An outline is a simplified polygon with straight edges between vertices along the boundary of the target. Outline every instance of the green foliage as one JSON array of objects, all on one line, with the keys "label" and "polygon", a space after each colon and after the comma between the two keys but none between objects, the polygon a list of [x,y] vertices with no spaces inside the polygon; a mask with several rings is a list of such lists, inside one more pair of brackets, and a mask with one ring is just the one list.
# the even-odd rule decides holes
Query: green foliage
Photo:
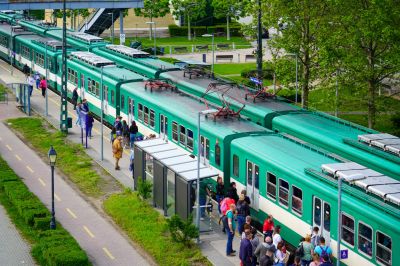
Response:
[{"label": "green foliage", "polygon": [[65,135],[57,131],[52,130],[50,125],[38,118],[18,118],[8,120],[12,128],[22,134],[23,137],[37,149],[42,156],[47,157],[48,148],[52,145],[56,150],[58,155],[57,166],[60,169],[79,187],[81,191],[88,195],[97,197],[102,195],[101,186],[101,178],[92,165],[92,160],[85,152],[81,145],[72,143],[67,140]]},{"label": "green foliage", "polygon": [[196,246],[190,247],[174,242],[167,232],[167,226],[166,219],[160,213],[145,202],[140,200],[137,193],[128,192],[130,193],[115,194],[104,201],[104,209],[113,219],[127,234],[132,240],[144,248],[155,260],[159,265],[211,265]]},{"label": "green foliage", "polygon": [[152,184],[150,181],[146,180],[143,181],[142,178],[139,177],[138,180],[138,192],[141,197],[145,200],[150,198],[151,197],[152,189]]},{"label": "green foliage", "polygon": [[[200,36],[204,34],[211,33],[226,33],[226,27],[221,25],[217,25],[215,26],[192,26],[191,29],[192,34],[196,36]],[[173,37],[182,36],[186,36],[188,32],[188,27],[186,26],[169,25],[168,27],[170,36]],[[235,36],[238,37],[242,36],[241,30],[241,26],[236,24],[237,25],[234,25],[230,26],[230,32],[231,36]]]},{"label": "green foliage", "polygon": [[144,7],[142,8],[135,8],[134,11],[136,16],[151,18],[150,19],[152,22],[152,18],[164,17],[170,10],[169,5],[169,0],[160,0],[156,1],[152,0],[144,0]]},{"label": "green foliage", "polygon": [[212,0],[212,5],[214,9],[214,15],[216,18],[229,17],[233,17],[238,19],[240,17],[244,17],[246,14],[246,8],[249,4],[251,1],[247,0],[243,0],[239,1],[235,0]]},{"label": "green foliage", "polygon": [[12,221],[23,234],[27,238],[32,242],[33,246],[31,253],[32,255],[40,265],[51,266],[55,265],[78,266],[82,266],[91,265],[86,254],[68,232],[59,225],[57,230],[50,230],[50,213],[35,195],[29,191],[29,190],[16,174],[12,170],[4,160],[0,156],[0,202],[6,209]]},{"label": "green foliage", "polygon": [[189,218],[185,221],[183,221],[178,215],[174,215],[169,219],[167,220],[168,226],[172,239],[176,242],[181,243],[187,246],[191,246],[193,243],[192,239],[197,238],[199,235],[198,229],[196,227],[192,222],[193,218],[190,214]]},{"label": "green foliage", "polygon": [[173,14],[177,20],[180,16],[184,16],[186,21],[187,17],[191,18],[188,20],[194,20],[205,15],[206,0],[171,0],[171,4],[173,8]]},{"label": "green foliage", "polygon": [[38,20],[44,20],[45,18],[45,10],[30,10],[29,15]]}]

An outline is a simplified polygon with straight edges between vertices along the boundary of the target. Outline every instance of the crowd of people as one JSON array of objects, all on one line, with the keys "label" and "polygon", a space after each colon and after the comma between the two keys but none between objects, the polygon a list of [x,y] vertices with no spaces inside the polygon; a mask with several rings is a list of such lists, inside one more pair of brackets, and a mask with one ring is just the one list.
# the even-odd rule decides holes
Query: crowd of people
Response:
[{"label": "crowd of people", "polygon": [[[228,190],[225,192],[222,178],[218,177],[215,189],[215,198],[218,203],[218,209],[220,216],[220,224],[222,223],[223,231],[227,234],[226,253],[227,256],[236,256],[237,252],[233,248],[233,243],[236,231],[239,235],[240,246],[239,255],[241,266],[253,266],[257,265],[266,266],[281,266],[288,265],[289,255],[286,244],[281,235],[281,225],[275,225],[273,216],[269,215],[264,221],[262,227],[262,234],[258,232],[252,223],[252,218],[250,214],[250,207],[251,201],[244,189],[238,194],[235,182],[230,183]],[[314,227],[312,232],[304,236],[301,240],[297,248],[294,253],[294,259],[293,266],[328,266],[332,265],[332,251],[330,247],[326,245],[324,237],[319,234],[319,227]]]}]

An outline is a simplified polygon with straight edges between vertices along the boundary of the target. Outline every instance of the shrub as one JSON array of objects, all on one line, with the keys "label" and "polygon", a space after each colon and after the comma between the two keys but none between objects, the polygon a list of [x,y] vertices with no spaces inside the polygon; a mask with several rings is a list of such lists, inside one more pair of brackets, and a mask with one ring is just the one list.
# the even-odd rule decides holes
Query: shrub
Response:
[{"label": "shrub", "polygon": [[[289,100],[289,101],[294,102],[295,100],[296,91],[295,90],[287,89],[283,89],[278,92],[278,96],[280,96]],[[301,93],[299,90],[298,97],[298,102],[301,101]]]},{"label": "shrub", "polygon": [[151,197],[152,189],[152,184],[150,181],[146,180],[143,181],[139,176],[138,181],[138,192],[141,197],[145,200]]},{"label": "shrub", "polygon": [[51,217],[36,217],[38,218],[34,218],[34,222],[33,227],[38,230],[48,230],[50,226]]},{"label": "shrub", "polygon": [[168,226],[172,239],[176,242],[189,246],[193,244],[192,240],[193,238],[197,238],[199,235],[198,229],[196,227],[192,222],[193,218],[190,214],[189,218],[185,221],[183,221],[179,216],[175,214],[169,219],[167,219]]},{"label": "shrub", "polygon": [[[202,26],[191,26],[191,33],[196,35],[194,36],[200,36],[207,33],[219,33],[221,32],[226,34],[226,25],[218,25],[214,26],[208,26],[210,27]],[[188,34],[188,27],[186,26],[169,25],[168,27],[170,36],[172,37],[181,36],[187,36]],[[235,25],[230,25],[230,32],[231,36],[242,36],[241,31],[241,26],[237,24],[233,24]]]}]

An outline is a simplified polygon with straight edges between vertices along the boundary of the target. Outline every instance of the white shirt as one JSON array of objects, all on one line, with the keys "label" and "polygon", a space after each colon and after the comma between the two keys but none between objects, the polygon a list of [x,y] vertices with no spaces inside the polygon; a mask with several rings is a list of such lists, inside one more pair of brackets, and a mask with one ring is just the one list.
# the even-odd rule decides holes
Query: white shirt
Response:
[{"label": "white shirt", "polygon": [[278,243],[282,241],[282,239],[280,235],[280,234],[277,233],[273,235],[273,244],[275,247],[276,249],[278,244]]},{"label": "white shirt", "polygon": [[31,76],[30,75],[27,79],[27,83],[31,86],[34,86],[35,84],[35,79]]}]

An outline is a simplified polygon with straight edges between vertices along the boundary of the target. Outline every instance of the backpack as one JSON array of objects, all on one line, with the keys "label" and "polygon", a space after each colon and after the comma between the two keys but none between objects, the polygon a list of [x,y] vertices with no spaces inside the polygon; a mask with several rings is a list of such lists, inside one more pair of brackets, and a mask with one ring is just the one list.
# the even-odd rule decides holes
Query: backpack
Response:
[{"label": "backpack", "polygon": [[302,241],[296,250],[295,253],[296,256],[303,257],[304,255],[304,250],[303,243]]},{"label": "backpack", "polygon": [[222,221],[224,228],[227,228],[225,229],[229,230],[229,226],[228,219],[227,215],[226,215],[228,211],[230,211],[229,209],[224,216],[223,214]]},{"label": "backpack", "polygon": [[322,246],[320,246],[321,250],[320,262],[323,262],[323,257],[327,255],[329,259],[328,262],[332,262],[331,261],[329,254],[327,252],[329,247],[327,245],[324,250]]}]

